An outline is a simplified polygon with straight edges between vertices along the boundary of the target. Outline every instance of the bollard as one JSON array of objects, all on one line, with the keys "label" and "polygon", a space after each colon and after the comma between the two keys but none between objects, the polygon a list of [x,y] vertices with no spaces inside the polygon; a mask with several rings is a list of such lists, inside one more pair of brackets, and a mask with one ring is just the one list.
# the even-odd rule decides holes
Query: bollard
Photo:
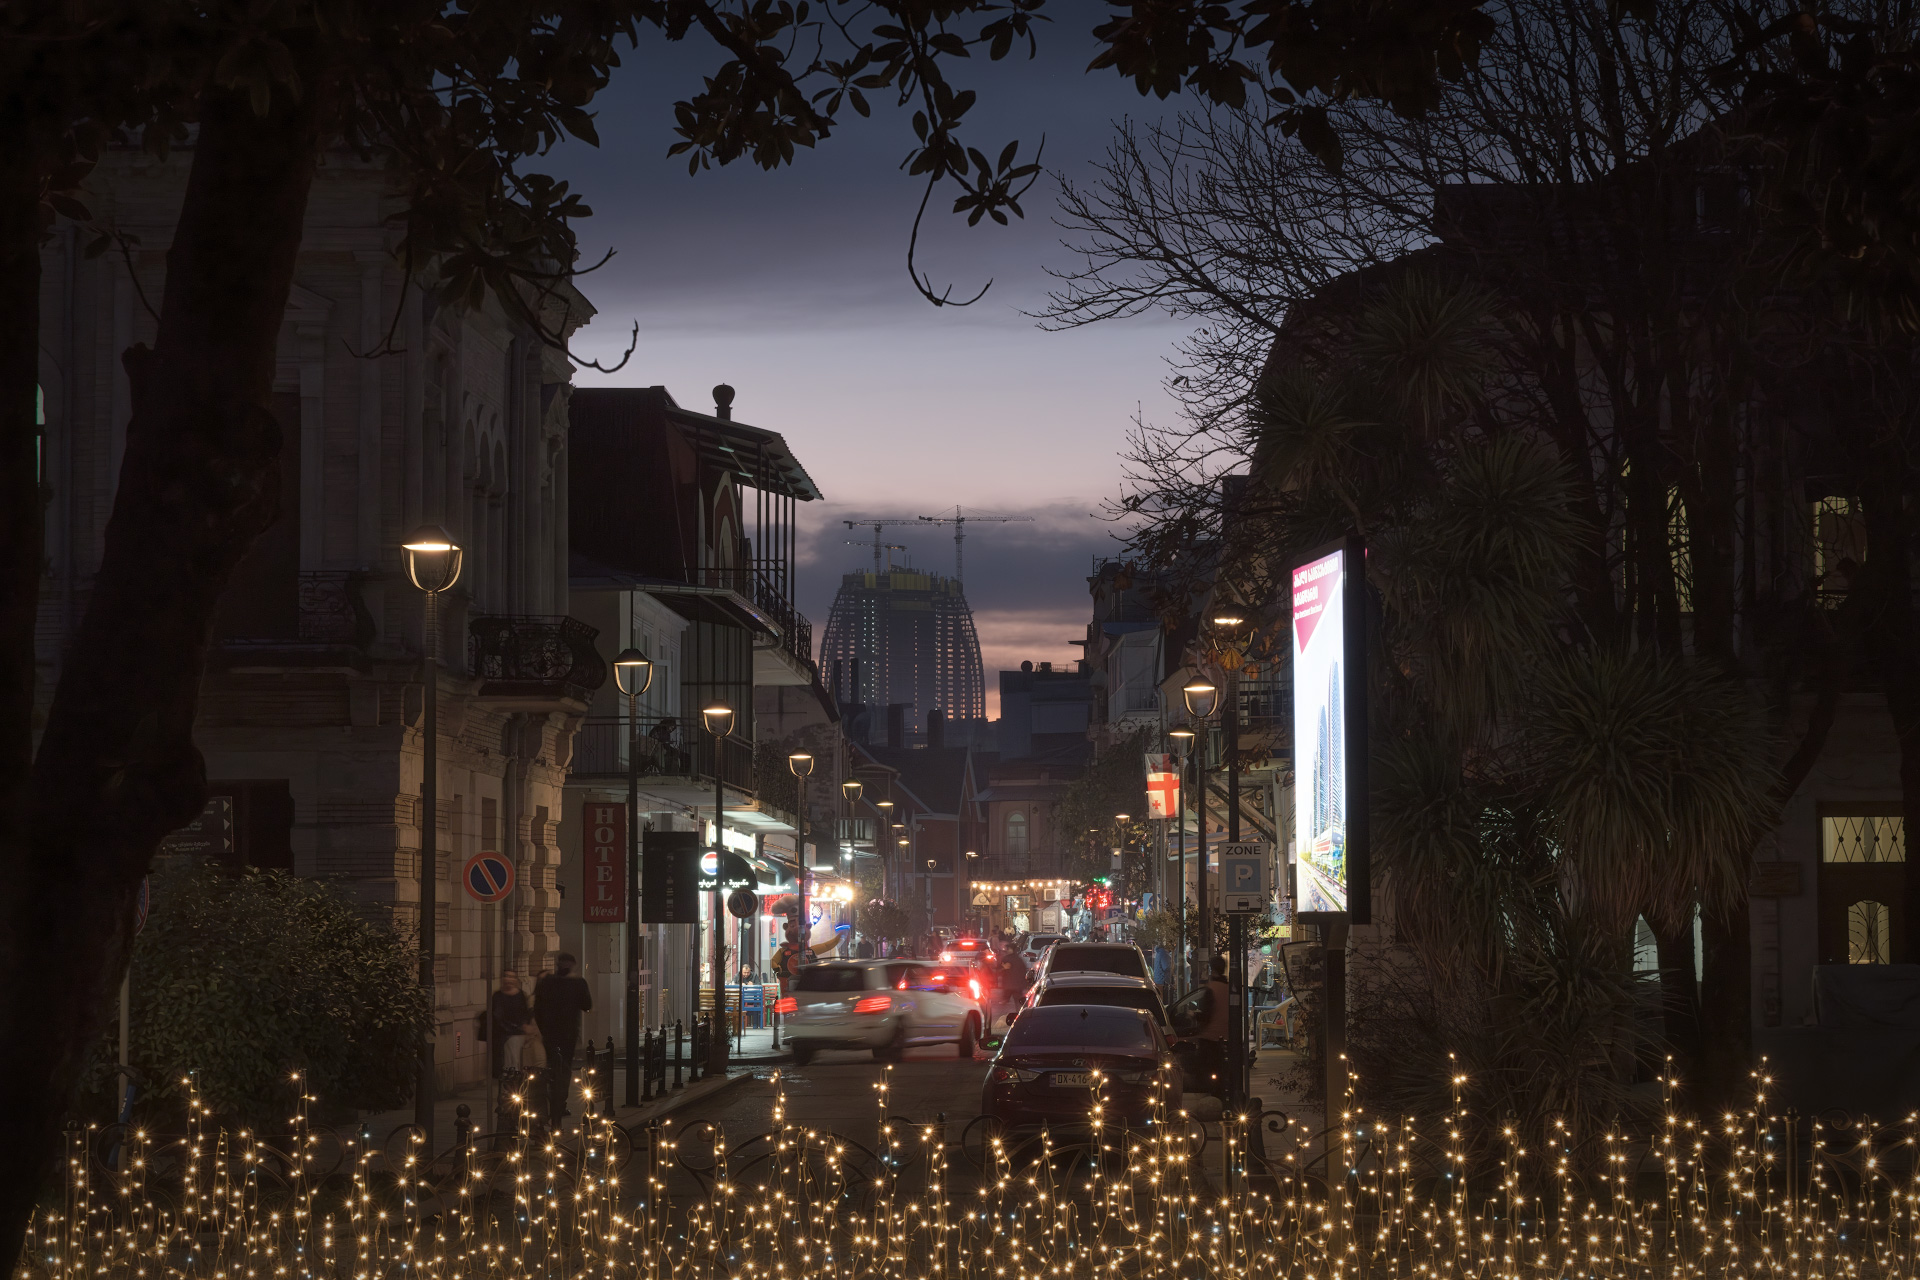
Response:
[{"label": "bollard", "polygon": [[642,1086],[640,1097],[643,1104],[652,1101],[652,1070],[653,1030],[649,1028],[643,1031],[641,1051],[641,1064]]},{"label": "bollard", "polygon": [[676,1018],[674,1025],[674,1060],[673,1088],[677,1090],[683,1088],[682,1077],[683,1043],[683,1023]]}]

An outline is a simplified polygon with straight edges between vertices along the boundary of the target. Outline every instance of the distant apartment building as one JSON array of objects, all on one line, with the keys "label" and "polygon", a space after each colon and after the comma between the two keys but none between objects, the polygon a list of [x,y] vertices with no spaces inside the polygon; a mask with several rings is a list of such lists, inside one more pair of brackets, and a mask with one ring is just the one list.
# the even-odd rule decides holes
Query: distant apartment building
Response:
[{"label": "distant apartment building", "polygon": [[925,745],[927,715],[938,709],[952,726],[971,726],[985,719],[985,688],[979,642],[963,588],[958,580],[933,573],[892,568],[844,575],[821,643],[820,660],[824,683],[836,701],[847,710],[848,736],[877,745]]}]

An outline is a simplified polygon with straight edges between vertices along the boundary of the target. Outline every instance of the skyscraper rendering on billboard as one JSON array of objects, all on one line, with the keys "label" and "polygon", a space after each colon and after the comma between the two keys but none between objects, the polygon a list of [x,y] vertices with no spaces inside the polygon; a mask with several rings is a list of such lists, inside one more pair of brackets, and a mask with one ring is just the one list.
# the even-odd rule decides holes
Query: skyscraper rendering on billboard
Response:
[{"label": "skyscraper rendering on billboard", "polygon": [[1355,876],[1355,849],[1364,860],[1364,786],[1355,786],[1364,779],[1364,700],[1356,679],[1364,671],[1352,592],[1358,591],[1359,552],[1350,544],[1320,550],[1292,570],[1293,757],[1296,771],[1295,810],[1296,910],[1312,912],[1348,912],[1363,922],[1366,911],[1364,862]]}]

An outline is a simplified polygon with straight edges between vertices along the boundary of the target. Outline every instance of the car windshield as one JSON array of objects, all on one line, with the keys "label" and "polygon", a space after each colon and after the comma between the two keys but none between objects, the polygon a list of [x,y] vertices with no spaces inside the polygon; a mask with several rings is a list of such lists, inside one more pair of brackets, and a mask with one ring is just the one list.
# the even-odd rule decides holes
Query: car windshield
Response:
[{"label": "car windshield", "polygon": [[1083,1005],[1073,1006],[1038,1007],[1025,1012],[1017,1019],[1005,1042],[1008,1050],[1017,1051],[1041,1048],[1130,1050],[1150,1050],[1154,1048],[1153,1035],[1148,1022],[1136,1013]]},{"label": "car windshield", "polygon": [[1040,995],[1038,1007],[1062,1005],[1091,1005],[1137,1009],[1164,1023],[1165,1018],[1160,1001],[1153,991],[1142,988],[1118,987],[1065,987],[1046,990]]},{"label": "car windshield", "polygon": [[799,992],[847,992],[864,990],[866,985],[865,970],[851,966],[813,965],[802,969],[794,980],[794,989]]},{"label": "car windshield", "polygon": [[1051,973],[1080,972],[1104,972],[1145,979],[1147,975],[1139,950],[1131,946],[1105,945],[1060,945],[1053,950],[1047,971]]}]

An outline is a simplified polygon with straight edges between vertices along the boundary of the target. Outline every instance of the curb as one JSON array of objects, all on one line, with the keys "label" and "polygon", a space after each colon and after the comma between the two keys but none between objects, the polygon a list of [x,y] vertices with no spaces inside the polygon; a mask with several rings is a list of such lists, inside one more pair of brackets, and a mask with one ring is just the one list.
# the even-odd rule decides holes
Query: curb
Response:
[{"label": "curb", "polygon": [[686,1085],[677,1093],[644,1105],[625,1114],[616,1111],[614,1120],[626,1129],[643,1128],[654,1121],[692,1103],[709,1099],[755,1077],[749,1072],[734,1074],[730,1072],[727,1076],[720,1078],[711,1077]]}]

